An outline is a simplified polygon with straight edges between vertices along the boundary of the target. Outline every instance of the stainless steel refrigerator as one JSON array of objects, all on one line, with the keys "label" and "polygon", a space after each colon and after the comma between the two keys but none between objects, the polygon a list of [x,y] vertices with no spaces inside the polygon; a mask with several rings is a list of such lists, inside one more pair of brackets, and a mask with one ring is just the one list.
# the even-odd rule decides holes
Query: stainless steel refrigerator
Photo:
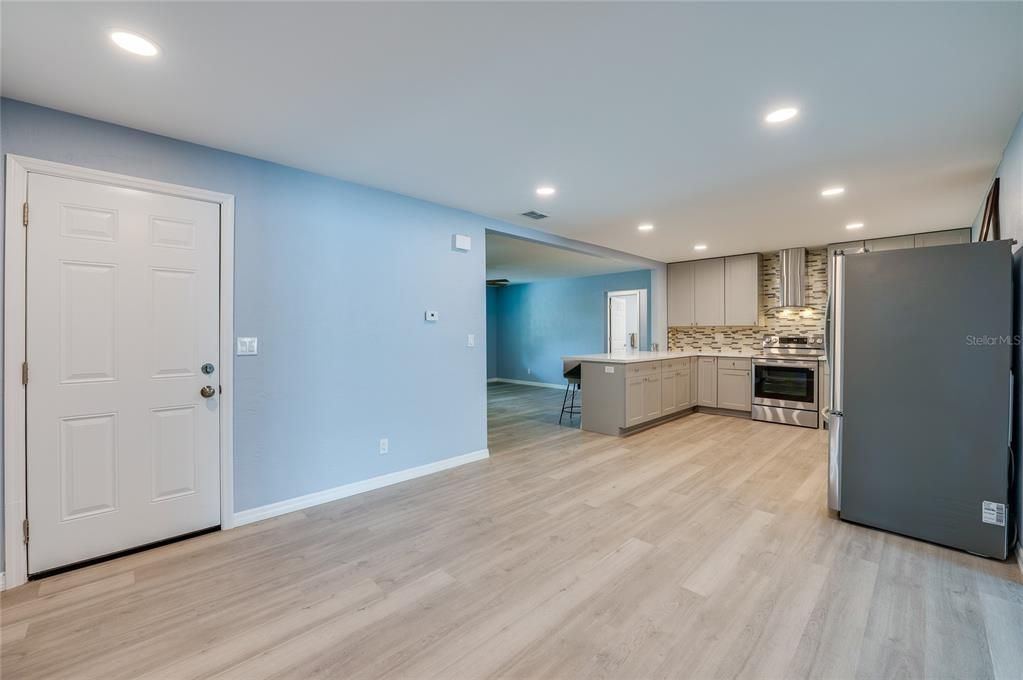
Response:
[{"label": "stainless steel refrigerator", "polygon": [[829,505],[842,519],[1000,559],[1006,558],[1015,532],[1009,506],[1012,477],[1011,432],[1012,404],[1013,298],[1011,241],[999,241],[876,252],[836,253],[833,263],[833,291],[828,305],[827,352],[832,374],[832,398],[829,417]]}]

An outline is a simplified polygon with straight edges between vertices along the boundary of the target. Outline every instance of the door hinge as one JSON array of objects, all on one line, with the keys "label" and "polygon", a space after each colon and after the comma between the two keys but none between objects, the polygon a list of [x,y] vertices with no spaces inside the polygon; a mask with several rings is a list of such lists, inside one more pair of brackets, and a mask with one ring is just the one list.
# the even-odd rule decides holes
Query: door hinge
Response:
[{"label": "door hinge", "polygon": [[29,380],[29,371],[27,362],[23,362],[22,367],[22,381],[23,385],[27,385]]},{"label": "door hinge", "polygon": [[23,226],[27,227],[29,223],[29,206],[28,202],[23,202]]},{"label": "door hinge", "polygon": [[29,543],[29,535],[30,537],[29,528],[29,521],[27,518],[23,520],[23,533],[24,543],[27,544]]}]

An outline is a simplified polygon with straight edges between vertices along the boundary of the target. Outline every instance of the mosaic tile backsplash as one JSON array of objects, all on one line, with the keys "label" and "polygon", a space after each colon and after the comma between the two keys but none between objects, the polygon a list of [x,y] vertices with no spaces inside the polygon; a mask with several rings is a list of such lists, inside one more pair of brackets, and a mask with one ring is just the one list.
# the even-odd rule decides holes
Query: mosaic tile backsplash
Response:
[{"label": "mosaic tile backsplash", "polygon": [[767,311],[771,307],[776,305],[779,291],[778,252],[762,254],[761,291],[759,325],[754,327],[668,327],[668,346],[669,350],[692,351],[718,351],[722,350],[755,351],[761,349],[762,336],[784,334],[805,335],[823,333],[825,308],[827,301],[827,248],[807,249],[805,287],[806,304],[812,308],[812,312]]}]

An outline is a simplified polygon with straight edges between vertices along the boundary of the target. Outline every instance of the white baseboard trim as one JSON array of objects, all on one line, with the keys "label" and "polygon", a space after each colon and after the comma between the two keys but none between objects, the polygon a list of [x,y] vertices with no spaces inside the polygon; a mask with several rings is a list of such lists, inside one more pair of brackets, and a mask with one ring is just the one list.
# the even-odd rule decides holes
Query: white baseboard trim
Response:
[{"label": "white baseboard trim", "polygon": [[290,499],[234,513],[234,528],[292,512],[403,482],[473,462],[489,458],[489,449],[482,449],[469,453],[444,459],[427,464],[387,474]]},{"label": "white baseboard trim", "polygon": [[505,383],[521,385],[556,389],[563,390],[566,388],[566,384],[555,384],[512,379],[500,378],[488,379],[488,382]]},{"label": "white baseboard trim", "polygon": [[4,572],[0,572],[0,591],[6,590],[5,574]]},{"label": "white baseboard trim", "polygon": [[1017,545],[1015,553],[1016,557],[1017,565],[1020,569],[1021,572],[1023,572],[1023,545]]}]

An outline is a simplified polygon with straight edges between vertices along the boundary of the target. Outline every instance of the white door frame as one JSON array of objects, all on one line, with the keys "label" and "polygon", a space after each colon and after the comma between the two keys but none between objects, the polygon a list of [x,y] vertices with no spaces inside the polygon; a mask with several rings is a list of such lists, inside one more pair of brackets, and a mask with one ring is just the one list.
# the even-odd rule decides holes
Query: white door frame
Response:
[{"label": "white door frame", "polygon": [[213,203],[220,205],[220,265],[219,366],[223,391],[220,396],[220,523],[222,530],[233,527],[233,364],[234,196],[216,192],[15,155],[6,154],[6,173],[4,255],[3,462],[4,480],[4,588],[11,588],[27,582],[27,546],[23,540],[23,522],[27,519],[26,476],[26,394],[21,375],[26,352],[26,230],[23,224],[23,206],[27,200],[28,174],[33,173],[135,189]]},{"label": "white door frame", "polygon": [[647,341],[648,295],[648,289],[635,289],[629,290],[610,291],[606,292],[605,301],[605,313],[606,318],[604,343],[606,352],[610,352],[611,313],[610,312],[610,298],[614,296],[621,296],[625,295],[638,294],[639,302],[639,328],[638,345],[637,349],[641,349]]}]

